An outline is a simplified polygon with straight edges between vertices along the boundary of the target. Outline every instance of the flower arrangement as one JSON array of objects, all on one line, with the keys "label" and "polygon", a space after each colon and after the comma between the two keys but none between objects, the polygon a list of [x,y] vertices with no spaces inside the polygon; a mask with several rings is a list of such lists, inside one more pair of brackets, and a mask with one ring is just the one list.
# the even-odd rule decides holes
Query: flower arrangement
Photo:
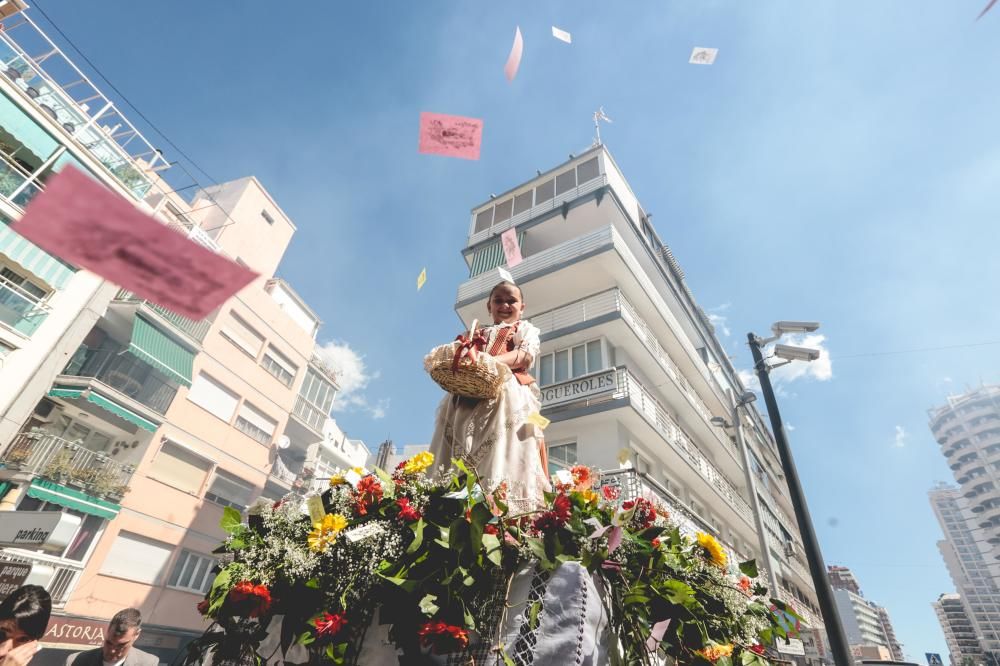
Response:
[{"label": "flower arrangement", "polygon": [[[282,646],[301,645],[315,659],[335,664],[355,663],[359,643],[378,608],[380,623],[390,625],[388,637],[415,664],[430,656],[461,652],[477,641],[495,641],[484,621],[488,601],[521,565],[532,564],[544,573],[574,561],[601,582],[602,602],[609,620],[611,663],[654,664],[668,656],[678,664],[769,665],[764,646],[788,635],[768,608],[792,611],[782,602],[768,598],[753,560],[727,570],[727,553],[709,533],[690,538],[671,523],[666,509],[641,497],[618,504],[616,492],[595,491],[596,472],[580,466],[558,477],[542,511],[513,516],[504,501],[504,488],[485,494],[474,472],[457,460],[445,482],[434,481],[426,474],[435,461],[424,452],[398,465],[392,473],[355,469],[335,473],[327,490],[305,502],[295,496],[253,507],[245,524],[237,511],[227,508],[221,526],[229,535],[220,550],[227,557],[199,611],[216,622],[192,650],[215,649],[215,662],[251,663],[271,616],[283,614]],[[503,663],[515,664],[499,643],[492,647]]]}]

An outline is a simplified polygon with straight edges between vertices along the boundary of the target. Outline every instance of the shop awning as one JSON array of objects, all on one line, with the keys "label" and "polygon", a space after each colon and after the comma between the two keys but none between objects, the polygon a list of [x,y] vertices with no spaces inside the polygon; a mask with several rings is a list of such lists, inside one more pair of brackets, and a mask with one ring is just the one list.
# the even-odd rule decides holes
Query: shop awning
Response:
[{"label": "shop awning", "polygon": [[[499,238],[494,242],[476,251],[473,257],[470,273],[470,278],[506,264],[506,259],[503,250],[502,243]],[[523,245],[524,232],[518,232],[518,242],[519,246]]]},{"label": "shop awning", "polygon": [[140,316],[135,317],[129,351],[159,371],[186,386],[191,387],[194,352],[186,348],[167,335],[157,327]]},{"label": "shop awning", "polygon": [[0,124],[5,132],[12,136],[41,161],[47,159],[58,147],[58,142],[52,137],[17,105],[5,95],[0,94]]},{"label": "shop awning", "polygon": [[17,263],[32,274],[56,289],[61,289],[74,274],[75,270],[55,257],[47,253],[9,228],[10,220],[0,215],[0,253]]},{"label": "shop awning", "polygon": [[[154,432],[158,429],[156,424],[100,395],[91,391],[87,392],[86,399],[96,405],[122,419],[150,432]],[[75,399],[80,399],[87,390],[79,388],[64,388],[57,387],[50,389],[48,396],[53,397]]]},{"label": "shop awning", "polygon": [[115,518],[120,510],[120,505],[88,495],[82,492],[51,481],[36,477],[26,491],[28,496],[110,520]]}]

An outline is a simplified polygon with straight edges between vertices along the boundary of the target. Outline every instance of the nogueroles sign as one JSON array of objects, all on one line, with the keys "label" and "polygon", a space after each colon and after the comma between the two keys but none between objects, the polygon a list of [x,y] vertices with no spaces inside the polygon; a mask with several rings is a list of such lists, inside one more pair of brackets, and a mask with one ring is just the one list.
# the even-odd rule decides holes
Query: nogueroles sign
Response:
[{"label": "nogueroles sign", "polygon": [[546,407],[562,403],[612,392],[617,389],[616,368],[583,377],[555,385],[545,387],[541,389],[542,404]]}]

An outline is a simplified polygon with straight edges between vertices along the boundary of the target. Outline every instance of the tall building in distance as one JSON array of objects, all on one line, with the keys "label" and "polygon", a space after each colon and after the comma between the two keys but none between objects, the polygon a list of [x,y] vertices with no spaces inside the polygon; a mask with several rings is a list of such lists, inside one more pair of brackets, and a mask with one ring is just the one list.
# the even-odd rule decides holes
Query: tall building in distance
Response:
[{"label": "tall building in distance", "polygon": [[901,643],[899,642],[886,608],[878,605],[873,605],[881,624],[883,632],[887,640],[887,645],[893,659],[897,661],[903,661],[904,657]]},{"label": "tall building in distance", "polygon": [[[903,660],[902,646],[898,641],[887,610],[883,607],[864,597],[857,579],[848,567],[831,565],[828,568],[828,578],[833,589],[837,609],[849,641],[856,656],[868,656],[868,654],[884,654],[887,658],[899,661]],[[874,648],[873,652],[863,648]]]},{"label": "tall building in distance", "polygon": [[847,567],[832,565],[828,565],[828,576],[832,589],[844,589],[859,595],[863,595],[859,584],[852,571]]},{"label": "tall building in distance", "polygon": [[[581,463],[618,473],[606,475],[628,491],[652,493],[668,504],[693,527],[716,534],[738,557],[754,557],[776,575],[778,596],[790,601],[812,627],[820,627],[817,603],[774,443],[757,410],[741,410],[758,502],[752,502],[734,429],[713,424],[715,417],[731,422],[734,398],[745,392],[708,318],[691,293],[678,262],[659,235],[607,149],[599,144],[473,208],[464,253],[470,276],[458,287],[456,310],[466,325],[486,316],[485,300],[506,265],[499,234],[515,228],[524,261],[508,269],[525,294],[527,318],[542,330],[542,348],[533,370],[541,389],[544,416],[552,421],[545,433],[552,468]],[[821,643],[807,633],[806,655],[788,655],[799,661],[817,661]],[[757,534],[754,505],[759,503],[766,534]]]},{"label": "tall building in distance", "polygon": [[953,593],[940,595],[933,605],[948,646],[951,666],[973,666],[982,663],[983,657],[976,630],[966,611],[960,595]]}]

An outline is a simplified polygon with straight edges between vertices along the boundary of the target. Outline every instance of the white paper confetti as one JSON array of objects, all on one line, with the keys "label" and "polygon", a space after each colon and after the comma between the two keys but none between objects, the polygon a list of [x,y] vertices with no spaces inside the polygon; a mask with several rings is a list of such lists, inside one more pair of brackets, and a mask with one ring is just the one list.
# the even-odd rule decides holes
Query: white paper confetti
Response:
[{"label": "white paper confetti", "polygon": [[694,47],[689,60],[689,64],[710,65],[714,63],[717,56],[718,48]]},{"label": "white paper confetti", "polygon": [[571,33],[567,32],[556,27],[552,25],[552,34],[555,38],[568,44],[572,43],[572,38]]}]

